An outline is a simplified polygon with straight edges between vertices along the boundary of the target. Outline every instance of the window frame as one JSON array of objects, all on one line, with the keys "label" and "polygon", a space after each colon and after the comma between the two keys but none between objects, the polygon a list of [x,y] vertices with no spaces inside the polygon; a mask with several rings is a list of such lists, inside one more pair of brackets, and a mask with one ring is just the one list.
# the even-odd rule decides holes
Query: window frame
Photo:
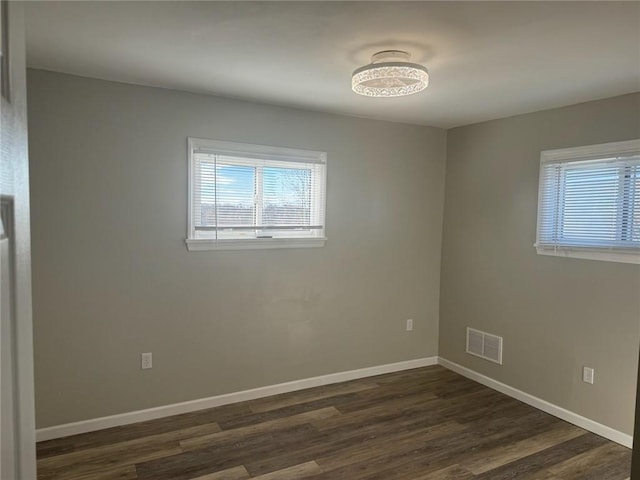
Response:
[{"label": "window frame", "polygon": [[[186,242],[188,251],[219,250],[247,250],[285,248],[299,248],[320,247],[324,246],[326,239],[326,197],[327,153],[320,151],[308,150],[224,141],[192,137],[188,137],[188,226]],[[322,170],[317,178],[320,183],[321,198],[316,198],[314,203],[315,209],[314,215],[322,227],[323,235],[318,237],[258,238],[233,239],[225,238],[197,238],[195,220],[195,179],[196,163],[195,154],[203,151],[216,155],[224,155],[234,157],[247,157],[291,164],[298,163],[310,163],[322,165]]]},{"label": "window frame", "polygon": [[[605,245],[584,246],[561,244],[552,245],[541,243],[542,210],[543,193],[546,187],[544,180],[545,166],[550,163],[563,164],[567,163],[603,160],[612,157],[627,157],[640,155],[640,139],[625,141],[542,151],[540,158],[539,185],[537,211],[536,241],[534,245],[538,254],[604,261],[636,264],[640,264],[640,247],[604,246]],[[558,207],[554,215],[562,215]]]}]

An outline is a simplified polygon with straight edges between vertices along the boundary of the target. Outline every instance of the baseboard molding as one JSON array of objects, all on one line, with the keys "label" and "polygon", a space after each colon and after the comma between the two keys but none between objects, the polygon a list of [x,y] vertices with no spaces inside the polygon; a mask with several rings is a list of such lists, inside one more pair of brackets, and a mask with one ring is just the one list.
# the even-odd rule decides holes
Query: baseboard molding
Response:
[{"label": "baseboard molding", "polygon": [[461,375],[507,395],[563,420],[629,448],[632,448],[633,440],[632,436],[624,433],[558,406],[486,376],[443,358],[439,357],[438,362],[440,365]]},{"label": "baseboard molding", "polygon": [[37,442],[119,426],[196,411],[239,402],[326,385],[379,375],[428,366],[437,365],[439,358],[435,356],[335,373],[257,388],[174,404],[71,423],[36,430],[36,438]]}]

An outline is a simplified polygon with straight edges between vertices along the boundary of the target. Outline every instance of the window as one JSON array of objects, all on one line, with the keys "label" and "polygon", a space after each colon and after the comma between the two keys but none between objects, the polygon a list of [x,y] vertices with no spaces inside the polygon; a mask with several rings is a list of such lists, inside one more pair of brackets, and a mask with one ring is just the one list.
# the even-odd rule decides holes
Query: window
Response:
[{"label": "window", "polygon": [[640,263],[640,140],[628,141],[541,152],[537,239],[536,246],[538,253],[631,263]]},{"label": "window", "polygon": [[325,227],[326,153],[322,152],[189,138],[189,174],[190,182],[188,250],[284,248],[291,247],[316,247],[325,245]]}]

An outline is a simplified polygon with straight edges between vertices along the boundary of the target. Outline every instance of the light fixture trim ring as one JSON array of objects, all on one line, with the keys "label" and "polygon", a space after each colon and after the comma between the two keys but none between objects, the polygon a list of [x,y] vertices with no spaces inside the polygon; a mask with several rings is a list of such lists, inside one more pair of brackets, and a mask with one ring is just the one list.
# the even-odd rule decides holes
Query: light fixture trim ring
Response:
[{"label": "light fixture trim ring", "polygon": [[404,67],[422,71],[428,75],[428,69],[424,66],[419,64],[407,62],[389,62],[373,63],[362,66],[353,71],[352,77],[364,71],[374,70],[382,68],[395,67]]}]

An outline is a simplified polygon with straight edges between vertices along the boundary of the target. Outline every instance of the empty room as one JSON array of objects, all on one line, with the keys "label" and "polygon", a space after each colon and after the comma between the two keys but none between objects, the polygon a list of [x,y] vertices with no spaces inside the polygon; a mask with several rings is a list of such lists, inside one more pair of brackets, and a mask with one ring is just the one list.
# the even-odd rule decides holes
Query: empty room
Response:
[{"label": "empty room", "polygon": [[2,101],[0,407],[0,479],[5,480],[617,480],[640,479],[633,448],[640,337],[640,2],[160,1],[1,1]]}]

